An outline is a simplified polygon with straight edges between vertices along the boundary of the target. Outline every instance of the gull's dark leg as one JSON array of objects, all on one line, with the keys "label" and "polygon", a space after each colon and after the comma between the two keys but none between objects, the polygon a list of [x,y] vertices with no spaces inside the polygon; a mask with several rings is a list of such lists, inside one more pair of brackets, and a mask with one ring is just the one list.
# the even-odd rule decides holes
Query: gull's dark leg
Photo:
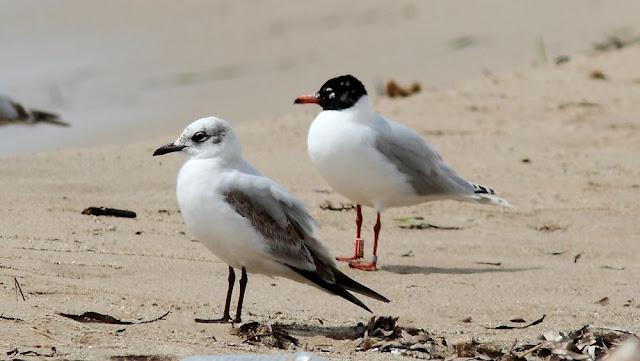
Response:
[{"label": "gull's dark leg", "polygon": [[230,312],[230,307],[232,295],[233,290],[235,281],[235,273],[233,268],[229,265],[228,286],[227,295],[226,297],[225,306],[222,318],[218,319],[195,319],[195,322],[200,323],[228,323],[231,321]]},{"label": "gull's dark leg", "polygon": [[351,257],[336,257],[336,260],[345,262],[349,262],[363,258],[364,252],[364,241],[361,237],[361,231],[363,219],[361,208],[361,205],[357,204],[356,207],[356,237],[354,243],[354,255]]},{"label": "gull's dark leg", "polygon": [[241,277],[239,282],[240,288],[240,292],[237,307],[236,315],[234,321],[236,323],[241,323],[241,316],[242,308],[245,292],[246,287],[248,280],[248,279],[245,267],[242,267],[242,272]]},{"label": "gull's dark leg", "polygon": [[352,268],[368,271],[377,271],[377,249],[379,237],[380,229],[381,231],[381,225],[380,214],[378,211],[377,215],[377,219],[376,223],[373,228],[374,232],[374,237],[373,256],[371,262],[364,262],[354,261],[348,264]]}]

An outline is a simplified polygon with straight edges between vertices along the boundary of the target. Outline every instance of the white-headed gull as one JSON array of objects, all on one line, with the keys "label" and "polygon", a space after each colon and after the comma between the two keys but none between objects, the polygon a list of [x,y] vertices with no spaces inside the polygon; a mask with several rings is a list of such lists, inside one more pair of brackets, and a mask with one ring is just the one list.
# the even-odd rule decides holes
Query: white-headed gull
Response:
[{"label": "white-headed gull", "polygon": [[241,322],[241,312],[247,280],[247,272],[283,277],[312,285],[332,294],[337,295],[369,311],[368,307],[350,293],[352,291],[385,302],[390,302],[385,297],[353,280],[337,269],[327,249],[314,235],[314,221],[300,202],[274,181],[262,175],[242,158],[240,144],[228,122],[217,117],[207,117],[196,121],[189,125],[175,142],[162,146],[154,152],[154,156],[180,151],[188,156],[177,176],[177,199],[181,213],[190,232],[211,251],[229,266],[228,290],[222,318],[215,320],[196,320],[200,322],[231,322],[229,311],[235,278],[234,268],[241,270],[240,291],[234,322]]}]

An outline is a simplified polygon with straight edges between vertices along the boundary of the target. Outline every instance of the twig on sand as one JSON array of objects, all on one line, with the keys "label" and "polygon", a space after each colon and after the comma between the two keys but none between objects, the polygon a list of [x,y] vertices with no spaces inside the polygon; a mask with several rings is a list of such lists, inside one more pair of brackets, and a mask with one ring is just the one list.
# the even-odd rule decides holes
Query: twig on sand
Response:
[{"label": "twig on sand", "polygon": [[0,314],[0,319],[5,320],[21,322],[25,322],[23,320],[19,318],[13,317],[4,316],[4,314]]},{"label": "twig on sand", "polygon": [[16,294],[16,300],[18,300],[18,295],[20,295],[24,302],[26,299],[19,283],[16,277],[14,277],[14,286]]},{"label": "twig on sand", "polygon": [[519,326],[501,325],[494,327],[484,327],[488,329],[504,330],[519,329],[523,329],[528,328],[532,326],[537,325],[543,322],[546,316],[546,314],[541,316],[542,317],[526,325]]}]

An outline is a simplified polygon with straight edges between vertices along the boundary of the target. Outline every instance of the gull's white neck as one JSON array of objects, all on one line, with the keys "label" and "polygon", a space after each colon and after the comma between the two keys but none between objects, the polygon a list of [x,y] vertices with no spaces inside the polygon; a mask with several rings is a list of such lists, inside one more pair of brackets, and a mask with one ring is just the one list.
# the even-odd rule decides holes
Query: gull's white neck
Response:
[{"label": "gull's white neck", "polygon": [[375,114],[370,98],[366,95],[364,95],[351,107],[347,109],[337,110],[328,110],[321,112],[331,116],[332,117],[338,117],[358,122],[367,122],[371,120]]}]

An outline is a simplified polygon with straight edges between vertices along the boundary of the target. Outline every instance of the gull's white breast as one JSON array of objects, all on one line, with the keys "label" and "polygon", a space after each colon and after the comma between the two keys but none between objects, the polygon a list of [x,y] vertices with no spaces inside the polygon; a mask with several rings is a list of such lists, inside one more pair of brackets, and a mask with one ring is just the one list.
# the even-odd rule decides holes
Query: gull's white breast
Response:
[{"label": "gull's white breast", "polygon": [[219,169],[215,161],[193,159],[186,162],[180,170],[177,182],[177,198],[180,209],[188,229],[199,241],[224,262],[235,268],[246,267],[249,272],[271,275],[279,273],[281,266],[275,264],[268,255],[267,246],[261,236],[253,228],[248,220],[238,214],[224,199],[221,187],[225,173]]},{"label": "gull's white breast", "polygon": [[375,117],[375,113],[361,115],[356,107],[356,111],[322,111],[314,120],[309,130],[308,137],[308,151],[312,162],[332,188],[356,203],[370,206],[380,210],[386,207],[402,204],[416,197],[414,192],[404,175],[379,152],[375,148],[376,132],[369,121],[375,119],[356,119],[365,116]]}]

